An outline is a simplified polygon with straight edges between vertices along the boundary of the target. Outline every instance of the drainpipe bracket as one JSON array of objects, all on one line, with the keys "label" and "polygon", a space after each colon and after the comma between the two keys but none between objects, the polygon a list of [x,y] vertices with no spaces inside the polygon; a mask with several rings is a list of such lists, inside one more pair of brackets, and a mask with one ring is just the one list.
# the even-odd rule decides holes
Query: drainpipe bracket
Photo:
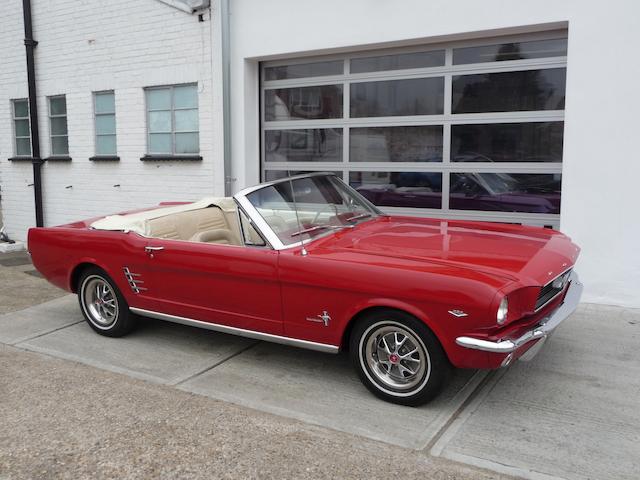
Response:
[{"label": "drainpipe bracket", "polygon": [[24,45],[27,47],[35,48],[38,44],[38,41],[31,39],[24,38]]}]

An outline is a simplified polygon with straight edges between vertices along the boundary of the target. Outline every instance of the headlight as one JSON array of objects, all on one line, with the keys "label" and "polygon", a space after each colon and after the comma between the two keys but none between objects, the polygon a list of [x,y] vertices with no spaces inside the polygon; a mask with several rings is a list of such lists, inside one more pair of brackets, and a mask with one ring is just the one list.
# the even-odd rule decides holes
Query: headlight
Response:
[{"label": "headlight", "polygon": [[506,295],[501,301],[499,307],[497,311],[497,323],[500,325],[504,324],[507,318],[508,308],[508,301]]}]

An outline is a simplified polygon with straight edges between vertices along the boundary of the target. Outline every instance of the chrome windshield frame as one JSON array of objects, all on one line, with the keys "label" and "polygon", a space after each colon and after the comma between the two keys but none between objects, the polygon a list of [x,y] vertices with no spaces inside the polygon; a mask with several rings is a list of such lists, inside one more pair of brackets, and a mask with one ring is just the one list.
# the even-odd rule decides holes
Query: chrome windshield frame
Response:
[{"label": "chrome windshield frame", "polygon": [[250,194],[261,189],[278,184],[300,179],[319,176],[331,176],[340,182],[363,203],[375,213],[371,218],[385,215],[374,205],[333,173],[331,172],[314,172],[312,173],[297,175],[263,183],[250,187],[245,188],[233,196],[236,202],[239,204],[265,237],[274,250],[283,250],[308,245],[312,242],[331,233],[331,230],[314,238],[302,240],[291,244],[284,244],[247,197]]}]

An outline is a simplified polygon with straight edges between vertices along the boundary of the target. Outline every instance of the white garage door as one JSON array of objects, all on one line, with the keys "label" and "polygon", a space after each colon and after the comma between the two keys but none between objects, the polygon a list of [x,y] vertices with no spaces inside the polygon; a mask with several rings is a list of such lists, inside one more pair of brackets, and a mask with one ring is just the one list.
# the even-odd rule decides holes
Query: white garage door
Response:
[{"label": "white garage door", "polygon": [[558,226],[560,213],[567,40],[564,31],[540,35],[495,38],[486,40],[262,63],[261,68],[261,140],[263,180],[270,180],[301,172],[332,170],[386,212]]}]

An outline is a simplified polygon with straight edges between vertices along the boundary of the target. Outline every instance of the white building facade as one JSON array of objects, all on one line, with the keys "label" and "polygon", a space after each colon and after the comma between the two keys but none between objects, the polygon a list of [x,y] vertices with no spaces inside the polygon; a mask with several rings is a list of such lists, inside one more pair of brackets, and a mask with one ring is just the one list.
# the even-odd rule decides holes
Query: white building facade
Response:
[{"label": "white building facade", "polygon": [[[226,177],[234,178],[231,190],[294,172],[333,171],[389,213],[520,223],[560,228],[583,247],[578,267],[585,284],[585,301],[640,308],[640,255],[634,183],[640,171],[636,158],[634,113],[640,101],[635,79],[640,69],[634,55],[640,36],[635,24],[640,9],[633,1],[583,2],[576,0],[518,3],[490,0],[484,2],[329,0],[324,2],[229,0],[229,17],[220,15],[220,3],[192,15],[155,0],[116,2],[83,2],[34,0],[34,36],[38,41],[36,64],[43,157],[51,156],[51,124],[62,122],[50,114],[52,97],[65,95],[70,161],[47,161],[43,170],[45,223],[49,225],[168,200],[190,200],[206,194],[223,195]],[[0,101],[2,208],[8,233],[20,239],[34,222],[30,162],[5,160],[16,156],[18,118],[12,100],[27,97],[20,2],[13,0],[0,23],[4,46]],[[228,64],[230,122],[223,121],[223,71]],[[99,160],[96,149],[116,142],[118,160]],[[230,169],[224,169],[224,134],[229,134]],[[221,40],[226,24],[229,32],[228,51]],[[197,124],[191,93],[197,87]],[[115,117],[115,141],[109,127]],[[115,114],[108,108],[113,93]]]}]

